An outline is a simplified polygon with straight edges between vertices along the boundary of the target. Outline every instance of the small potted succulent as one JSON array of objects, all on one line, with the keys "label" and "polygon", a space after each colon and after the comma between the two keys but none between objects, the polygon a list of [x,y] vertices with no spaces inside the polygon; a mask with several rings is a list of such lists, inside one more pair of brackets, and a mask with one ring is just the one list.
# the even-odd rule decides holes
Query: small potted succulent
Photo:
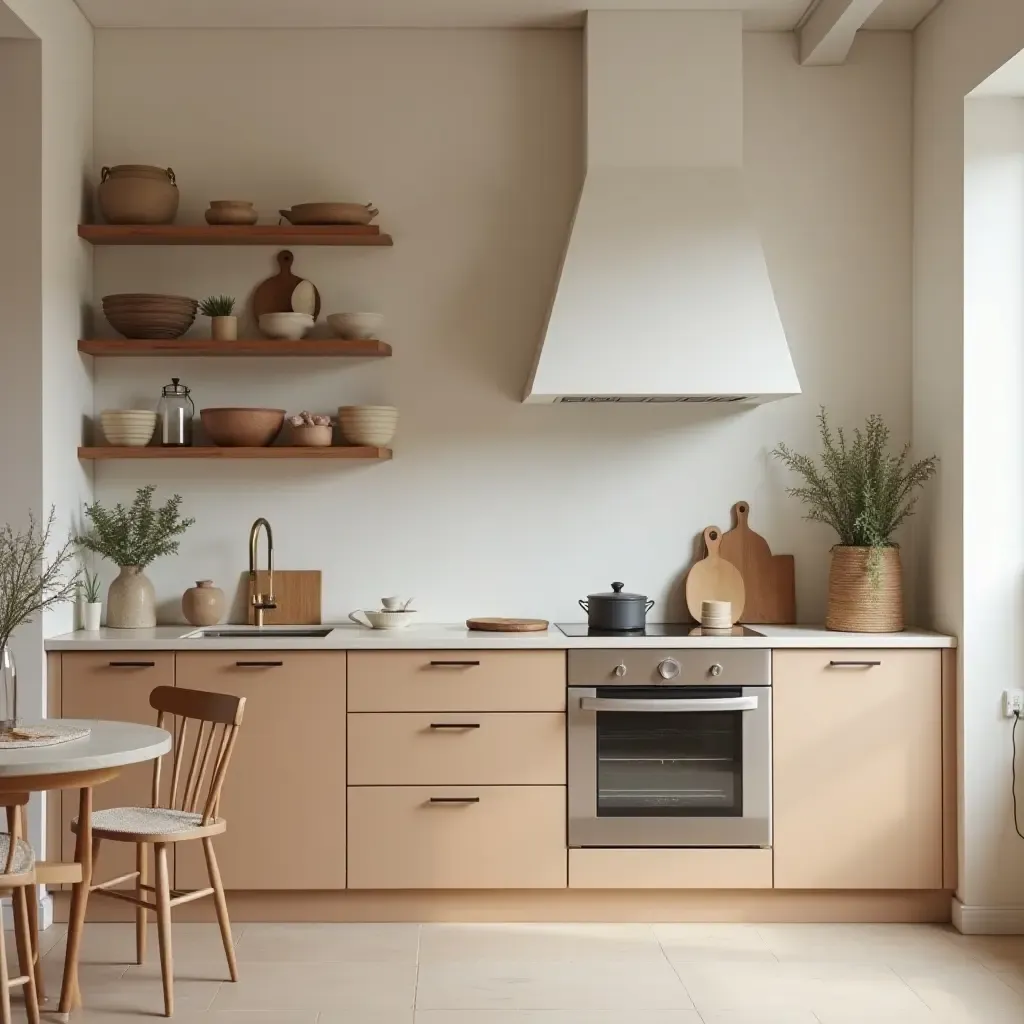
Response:
[{"label": "small potted succulent", "polygon": [[84,630],[89,631],[99,631],[101,622],[102,603],[100,599],[100,585],[98,572],[93,572],[87,567],[83,567],[80,588],[81,623]]},{"label": "small potted succulent", "polygon": [[237,316],[233,315],[235,300],[231,297],[224,295],[210,296],[200,302],[199,311],[211,319],[211,337],[216,340],[237,340]]}]

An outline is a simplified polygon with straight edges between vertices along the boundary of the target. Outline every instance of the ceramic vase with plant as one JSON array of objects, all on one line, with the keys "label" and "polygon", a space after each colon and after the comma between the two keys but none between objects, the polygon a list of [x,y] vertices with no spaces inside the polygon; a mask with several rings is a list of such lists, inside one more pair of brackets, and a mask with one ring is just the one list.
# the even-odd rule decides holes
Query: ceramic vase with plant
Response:
[{"label": "ceramic vase with plant", "polygon": [[224,295],[207,297],[199,304],[199,310],[201,314],[211,319],[211,335],[214,340],[237,340],[237,316],[233,315],[235,300],[231,297]]},{"label": "ceramic vase with plant", "polygon": [[892,538],[898,528],[912,513],[918,497],[913,492],[935,474],[938,460],[934,455],[908,464],[909,443],[897,455],[888,451],[890,432],[880,415],[869,415],[863,430],[855,427],[849,442],[842,428],[831,429],[823,406],[818,417],[822,449],[820,465],[810,456],[797,454],[785,444],[779,444],[772,454],[805,479],[803,485],[787,491],[809,506],[805,518],[831,526],[839,536],[839,543],[832,548],[826,627],[831,630],[854,632],[897,632],[904,628],[902,577],[899,548]]},{"label": "ceramic vase with plant", "polygon": [[85,515],[91,521],[92,532],[79,538],[78,543],[83,547],[119,565],[120,572],[109,587],[107,599],[107,626],[113,628],[148,628],[156,625],[154,587],[142,571],[158,557],[178,552],[179,545],[177,538],[196,522],[193,518],[182,519],[179,514],[182,498],[175,493],[161,508],[153,509],[154,484],[138,488],[134,501],[127,509],[120,503],[108,510],[98,502],[85,506]]},{"label": "ceramic vase with plant", "polygon": [[[11,638],[16,629],[47,609],[73,600],[79,584],[79,571],[67,572],[74,555],[74,542],[70,539],[54,551],[51,545],[56,512],[52,507],[47,522],[41,526],[29,512],[27,529],[16,532],[8,523],[0,528],[0,733],[14,728],[18,721],[16,664],[10,645]],[[53,551],[52,556],[47,560],[47,550]]]},{"label": "ceramic vase with plant", "polygon": [[100,599],[100,585],[98,573],[90,571],[87,567],[82,569],[81,584],[81,616],[82,628],[87,631],[99,631],[101,622],[102,603]]}]

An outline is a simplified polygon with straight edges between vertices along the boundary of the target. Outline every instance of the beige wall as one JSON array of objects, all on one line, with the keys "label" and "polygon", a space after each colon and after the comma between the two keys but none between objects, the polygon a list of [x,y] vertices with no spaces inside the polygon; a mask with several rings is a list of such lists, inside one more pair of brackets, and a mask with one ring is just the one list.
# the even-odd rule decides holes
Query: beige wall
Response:
[{"label": "beige wall", "polygon": [[[1021,489],[1014,424],[1018,421],[1021,386],[1015,363],[992,358],[993,351],[975,335],[973,344],[964,345],[964,238],[965,96],[1024,46],[1024,6],[1017,0],[946,0],[915,33],[915,233],[914,442],[920,452],[935,451],[943,458],[935,495],[919,525],[921,599],[934,625],[961,636],[961,839],[960,898],[972,908],[1024,907],[1024,876],[1019,869],[1023,848],[1013,831],[1010,810],[1010,726],[1001,715],[1000,698],[1003,688],[1021,685],[1024,662],[1019,621],[1012,610],[1021,607],[1018,527],[1006,513],[1005,496]],[[1024,929],[1024,912],[999,919]],[[991,415],[1004,408],[1006,417]]]}]

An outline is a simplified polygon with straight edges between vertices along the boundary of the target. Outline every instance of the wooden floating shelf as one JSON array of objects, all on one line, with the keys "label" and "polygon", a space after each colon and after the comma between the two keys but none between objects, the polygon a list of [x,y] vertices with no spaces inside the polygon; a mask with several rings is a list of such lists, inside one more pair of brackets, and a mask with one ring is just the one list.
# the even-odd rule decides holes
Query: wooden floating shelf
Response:
[{"label": "wooden floating shelf", "polygon": [[266,339],[223,341],[202,338],[180,339],[96,339],[78,340],[78,351],[92,356],[109,357],[180,356],[189,357],[278,357],[367,358],[391,357],[392,345],[378,340],[352,340],[334,339],[289,341]]},{"label": "wooden floating shelf", "polygon": [[144,225],[80,224],[77,231],[80,237],[95,245],[276,245],[347,246],[393,246],[392,237],[373,225],[332,225],[310,226],[280,225]]},{"label": "wooden floating shelf", "polygon": [[182,447],[144,447],[97,446],[78,448],[78,458],[85,460],[169,459],[248,459],[353,460],[383,461],[392,459],[392,450],[388,448],[347,446],[315,447],[285,446],[257,447],[224,447],[204,446]]}]

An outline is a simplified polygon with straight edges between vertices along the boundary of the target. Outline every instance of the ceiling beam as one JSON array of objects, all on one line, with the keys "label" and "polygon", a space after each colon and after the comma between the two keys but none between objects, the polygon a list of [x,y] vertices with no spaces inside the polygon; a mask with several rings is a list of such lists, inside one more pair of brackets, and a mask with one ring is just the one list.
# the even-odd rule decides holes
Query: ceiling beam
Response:
[{"label": "ceiling beam", "polygon": [[837,65],[845,62],[852,47],[857,32],[884,0],[822,0],[799,30],[800,63],[805,66]]}]

